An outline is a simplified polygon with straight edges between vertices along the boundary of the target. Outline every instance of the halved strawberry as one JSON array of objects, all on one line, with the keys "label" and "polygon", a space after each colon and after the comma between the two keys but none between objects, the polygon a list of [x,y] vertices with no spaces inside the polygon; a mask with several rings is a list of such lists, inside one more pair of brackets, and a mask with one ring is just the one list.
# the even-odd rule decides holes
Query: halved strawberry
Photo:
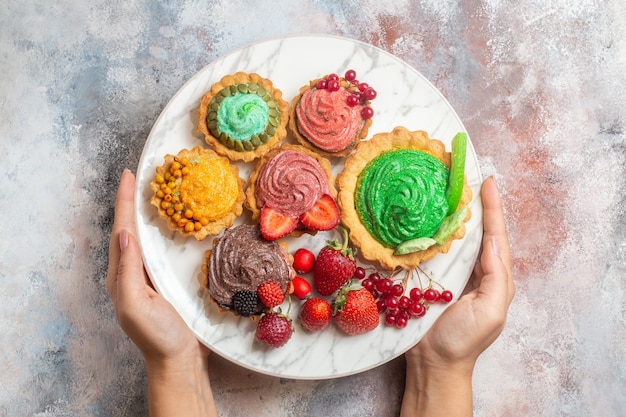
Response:
[{"label": "halved strawberry", "polygon": [[268,240],[277,240],[291,233],[298,226],[298,218],[287,216],[266,205],[262,207],[260,214],[260,231],[263,237]]},{"label": "halved strawberry", "polygon": [[317,201],[312,208],[300,216],[300,222],[308,229],[320,231],[331,230],[339,224],[340,218],[339,208],[333,198],[327,194],[323,194]]}]

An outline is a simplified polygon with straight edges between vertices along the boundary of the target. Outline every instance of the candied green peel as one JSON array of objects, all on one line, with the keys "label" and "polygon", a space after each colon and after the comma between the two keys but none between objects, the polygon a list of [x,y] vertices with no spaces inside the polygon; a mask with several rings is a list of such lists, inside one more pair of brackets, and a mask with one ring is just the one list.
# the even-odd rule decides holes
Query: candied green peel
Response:
[{"label": "candied green peel", "polygon": [[458,132],[452,140],[451,145],[451,166],[448,179],[448,185],[446,191],[446,197],[448,204],[448,212],[436,232],[430,237],[421,237],[404,241],[397,245],[394,251],[394,255],[402,255],[425,250],[432,246],[437,245],[442,246],[455,233],[460,229],[467,214],[468,209],[466,205],[459,209],[458,206],[462,196],[465,178],[465,166],[467,142],[467,135],[463,132]]},{"label": "candied green peel", "polygon": [[209,132],[225,146],[233,150],[241,152],[251,151],[266,143],[275,134],[280,122],[280,114],[277,103],[266,89],[255,83],[240,83],[223,88],[211,101],[208,106],[206,120]]}]

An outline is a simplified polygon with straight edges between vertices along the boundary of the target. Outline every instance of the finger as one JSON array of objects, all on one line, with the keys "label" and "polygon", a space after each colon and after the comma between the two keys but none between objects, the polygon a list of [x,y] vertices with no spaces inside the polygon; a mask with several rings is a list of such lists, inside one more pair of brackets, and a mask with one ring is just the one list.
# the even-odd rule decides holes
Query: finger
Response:
[{"label": "finger", "polygon": [[137,295],[141,292],[149,291],[152,292],[151,288],[147,286],[148,280],[145,272],[140,250],[136,238],[125,229],[120,230],[121,253],[117,273],[117,287],[116,289],[117,303],[122,306],[131,304],[138,299]]},{"label": "finger", "polygon": [[512,278],[510,262],[510,252],[508,239],[501,200],[494,180],[490,176],[483,184],[481,195],[484,209],[483,216],[484,231],[483,238],[483,248],[480,260],[480,265],[484,276],[491,275],[496,275],[497,281],[502,283],[506,289],[506,298],[509,304],[513,296],[514,292],[514,284]]},{"label": "finger", "polygon": [[[504,211],[502,207],[502,201],[495,182],[493,178],[489,177],[484,181],[481,192],[481,196],[483,204],[483,253],[487,244],[494,250],[494,254],[501,259],[506,271],[507,286],[509,290],[509,298],[512,298],[515,291],[511,269],[511,254],[506,226],[504,219]],[[488,272],[484,270],[484,265],[480,265],[483,269],[483,273],[487,274]]]},{"label": "finger", "polygon": [[115,302],[117,282],[118,268],[120,257],[120,231],[123,229],[134,233],[135,227],[133,212],[134,187],[135,181],[134,175],[126,168],[122,174],[116,197],[114,222],[111,233],[109,245],[109,262],[106,283],[106,287],[110,297]]}]

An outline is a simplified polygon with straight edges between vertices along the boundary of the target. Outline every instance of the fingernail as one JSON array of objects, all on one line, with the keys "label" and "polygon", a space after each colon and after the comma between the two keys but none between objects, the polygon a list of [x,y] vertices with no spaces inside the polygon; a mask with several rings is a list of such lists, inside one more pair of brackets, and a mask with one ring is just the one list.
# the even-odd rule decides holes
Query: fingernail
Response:
[{"label": "fingernail", "polygon": [[128,168],[124,168],[121,175],[120,174],[120,178],[124,176],[127,172],[131,172],[130,171]]},{"label": "fingernail", "polygon": [[499,242],[497,238],[492,238],[491,241],[492,243],[492,247],[496,256],[499,257],[500,257],[500,246]]},{"label": "fingernail", "polygon": [[121,251],[123,251],[127,248],[128,244],[128,239],[129,239],[127,230],[126,232],[124,229],[120,231],[119,238],[119,243]]}]

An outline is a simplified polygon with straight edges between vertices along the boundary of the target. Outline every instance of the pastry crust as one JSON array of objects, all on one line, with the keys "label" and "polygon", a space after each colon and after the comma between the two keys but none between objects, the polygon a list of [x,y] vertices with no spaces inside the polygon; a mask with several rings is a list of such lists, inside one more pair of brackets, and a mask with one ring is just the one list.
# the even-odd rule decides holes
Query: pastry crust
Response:
[{"label": "pastry crust", "polygon": [[156,179],[150,183],[150,188],[154,193],[151,199],[151,204],[157,207],[159,216],[166,220],[169,229],[177,231],[183,236],[187,237],[192,236],[198,240],[202,240],[208,236],[218,235],[222,230],[231,226],[236,218],[242,214],[245,197],[244,188],[246,181],[239,177],[239,169],[226,158],[209,149],[204,148],[199,145],[190,150],[183,149],[176,155],[167,154],[164,158],[164,164],[156,168],[156,176],[164,177],[168,173],[173,162],[186,158],[190,160],[196,157],[203,156],[207,156],[211,158],[218,158],[226,164],[237,181],[237,197],[229,212],[217,219],[210,221],[199,229],[190,232],[185,230],[184,225],[180,226],[167,212],[162,206],[164,199],[158,196],[158,192],[161,188],[161,184],[157,183]]},{"label": "pastry crust", "polygon": [[[369,140],[360,143],[355,153],[346,159],[344,170],[337,176],[337,184],[339,188],[338,204],[340,208],[343,225],[349,229],[349,236],[353,244],[358,247],[362,255],[366,259],[377,262],[384,268],[390,270],[398,268],[411,269],[441,253],[447,253],[454,239],[462,239],[465,235],[465,224],[471,217],[471,211],[468,206],[467,214],[461,227],[441,246],[435,245],[425,250],[402,255],[394,255],[394,249],[386,247],[373,238],[361,222],[355,207],[355,193],[358,179],[360,174],[369,162],[385,151],[400,149],[413,149],[423,151],[435,157],[441,161],[449,168],[451,163],[451,154],[445,150],[445,146],[441,141],[429,138],[425,131],[410,131],[404,127],[395,127],[391,133],[380,133],[375,135]],[[472,192],[465,178],[465,182],[459,208],[468,205],[472,198]]]},{"label": "pastry crust", "polygon": [[[267,153],[258,161],[255,169],[250,173],[248,186],[245,192],[246,196],[245,207],[251,211],[253,221],[259,221],[261,207],[258,207],[255,194],[257,178],[264,164],[270,159],[282,151],[289,150],[295,151],[309,156],[313,158],[317,161],[327,177],[329,189],[333,198],[337,199],[337,190],[335,186],[335,179],[331,172],[331,165],[329,161],[317,153],[310,150],[300,145],[294,144],[284,143],[279,147],[271,150]],[[289,235],[294,236],[300,236],[305,233],[315,234],[316,232],[311,230],[298,228]]]},{"label": "pastry crust", "polygon": [[[310,81],[308,85],[300,87],[298,95],[293,98],[289,107],[289,120],[288,127],[289,131],[294,137],[298,143],[310,150],[326,157],[342,157],[350,154],[362,140],[366,138],[370,127],[372,124],[372,119],[365,119],[362,127],[358,135],[352,145],[338,152],[329,152],[316,146],[301,134],[297,126],[297,116],[296,112],[298,104],[302,96],[306,91],[316,87],[317,83],[326,77]],[[348,82],[344,78],[340,78],[340,85],[350,91],[357,88]],[[368,100],[365,104],[369,104]]]},{"label": "pastry crust", "polygon": [[[210,90],[202,96],[197,112],[198,118],[197,131],[204,134],[206,143],[214,147],[215,151],[233,161],[241,160],[245,162],[249,162],[261,156],[281,142],[287,136],[286,128],[288,121],[288,103],[283,99],[281,90],[274,87],[272,81],[254,73],[236,72],[235,74],[223,76],[220,81],[211,86]],[[222,143],[219,137],[214,136],[211,132],[207,123],[207,118],[211,101],[224,89],[239,84],[255,84],[266,90],[277,105],[279,116],[278,124],[275,128],[275,133],[271,136],[261,145],[251,150],[240,151],[232,149]]]}]

